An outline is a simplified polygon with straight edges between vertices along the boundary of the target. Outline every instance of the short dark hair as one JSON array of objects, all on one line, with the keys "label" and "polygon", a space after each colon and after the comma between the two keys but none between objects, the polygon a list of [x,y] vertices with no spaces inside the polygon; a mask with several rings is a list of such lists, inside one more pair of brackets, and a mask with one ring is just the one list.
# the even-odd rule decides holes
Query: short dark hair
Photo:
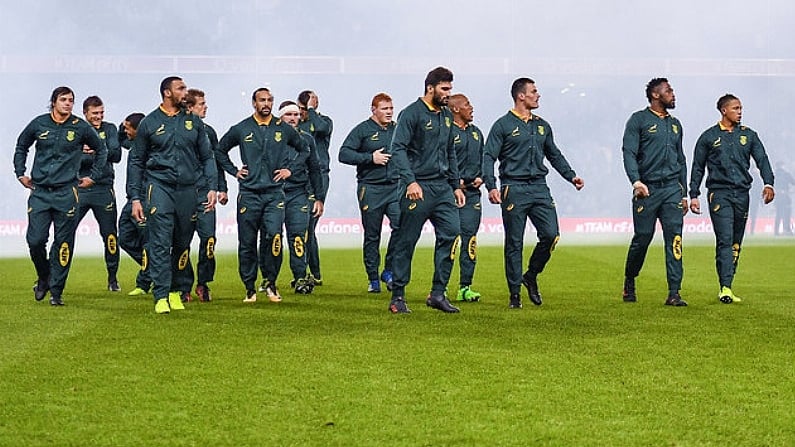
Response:
[{"label": "short dark hair", "polygon": [[261,88],[257,88],[252,94],[252,101],[255,101],[257,93],[262,92],[262,91],[270,93],[270,91],[268,88],[264,87],[259,87]]},{"label": "short dark hair", "polygon": [[658,78],[653,78],[647,83],[645,91],[647,99],[650,103],[652,100],[652,94],[655,89],[661,84],[669,82],[667,78],[662,77]]},{"label": "short dark hair", "polygon": [[717,102],[717,110],[719,111],[729,102],[733,100],[739,100],[739,98],[732,94],[728,93],[719,98]]},{"label": "short dark hair", "polygon": [[132,128],[137,129],[138,126],[141,121],[145,116],[143,113],[138,112],[134,112],[127,116],[124,120],[125,121],[129,122],[132,127]]},{"label": "short dark hair", "polygon": [[425,78],[424,87],[427,91],[428,86],[434,87],[442,82],[453,82],[453,73],[448,69],[444,67],[439,66],[430,71]]},{"label": "short dark hair", "polygon": [[59,86],[53,90],[50,100],[49,107],[50,111],[56,102],[58,97],[63,95],[70,94],[74,97],[74,93],[72,89],[68,87],[64,86]]},{"label": "short dark hair", "polygon": [[297,99],[298,103],[302,105],[307,105],[310,98],[313,92],[313,91],[309,90],[305,90],[301,92],[300,92]]},{"label": "short dark hair", "polygon": [[535,81],[533,79],[526,77],[521,77],[513,81],[511,88],[511,98],[515,101],[520,93],[524,93],[528,84],[535,84]]},{"label": "short dark hair", "polygon": [[89,96],[84,100],[83,105],[83,112],[85,113],[87,112],[89,107],[95,107],[102,106],[103,104],[102,99],[97,96]]},{"label": "short dark hair", "polygon": [[181,81],[182,79],[181,77],[175,76],[170,76],[163,79],[160,84],[160,89],[159,91],[161,95],[161,97],[164,97],[164,91],[170,89],[173,82],[176,81]]},{"label": "short dark hair", "polygon": [[186,106],[189,108],[194,106],[198,103],[198,98],[205,98],[205,92],[199,89],[192,88],[187,90],[187,94],[185,100]]}]

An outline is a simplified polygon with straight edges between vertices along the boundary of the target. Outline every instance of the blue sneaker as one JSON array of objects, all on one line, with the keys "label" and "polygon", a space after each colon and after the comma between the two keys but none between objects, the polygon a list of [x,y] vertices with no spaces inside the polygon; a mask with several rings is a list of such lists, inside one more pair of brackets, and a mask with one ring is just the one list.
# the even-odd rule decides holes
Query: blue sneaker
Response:
[{"label": "blue sneaker", "polygon": [[393,290],[393,276],[392,272],[388,270],[384,270],[381,275],[381,281],[385,283],[386,287],[389,291]]}]

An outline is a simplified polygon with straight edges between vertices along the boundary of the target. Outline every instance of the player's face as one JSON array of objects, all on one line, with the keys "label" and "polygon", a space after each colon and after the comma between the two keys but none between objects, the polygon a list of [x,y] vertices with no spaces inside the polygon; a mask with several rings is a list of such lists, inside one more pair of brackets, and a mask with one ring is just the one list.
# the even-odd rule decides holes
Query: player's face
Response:
[{"label": "player's face", "polygon": [[85,117],[87,122],[93,126],[94,128],[99,129],[101,125],[104,118],[104,106],[89,106],[84,112]]},{"label": "player's face", "polygon": [[525,85],[525,92],[520,94],[519,98],[523,103],[529,110],[533,110],[538,108],[541,96],[535,84],[533,83],[529,83]]},{"label": "player's face", "polygon": [[55,115],[65,116],[71,114],[73,109],[74,101],[74,96],[70,93],[66,93],[58,96],[52,106],[52,109]]},{"label": "player's face", "polygon": [[300,120],[300,112],[291,110],[285,112],[280,116],[281,120],[289,124],[294,127],[296,127]]},{"label": "player's face", "polygon": [[178,106],[185,106],[185,101],[187,94],[187,86],[183,80],[174,80],[170,85],[169,89],[165,90],[165,94],[164,98],[168,99],[173,105]]},{"label": "player's face", "polygon": [[122,124],[125,132],[130,140],[134,140],[136,136],[137,132],[137,129],[133,128],[132,124],[130,122],[125,120]]},{"label": "player's face", "polygon": [[193,114],[198,116],[203,119],[206,117],[208,107],[206,101],[204,97],[197,97],[196,102],[193,106],[188,109]]},{"label": "player's face", "polygon": [[270,92],[264,91],[260,91],[256,93],[255,98],[253,102],[253,106],[257,115],[261,118],[265,118],[270,115],[273,107],[274,99]]},{"label": "player's face", "polygon": [[465,123],[469,123],[473,121],[473,115],[474,109],[468,99],[465,99],[462,104],[458,107],[459,109],[459,113],[461,117]]},{"label": "player's face", "polygon": [[659,96],[659,100],[662,106],[666,109],[674,109],[676,100],[674,90],[668,82],[663,82],[657,87],[656,91]]},{"label": "player's face", "polygon": [[433,92],[432,101],[434,106],[439,107],[447,106],[449,101],[450,94],[452,89],[452,82],[441,82],[433,87]]},{"label": "player's face", "polygon": [[381,126],[385,126],[391,122],[392,120],[394,109],[392,101],[379,101],[376,106],[372,108],[373,117],[376,122]]},{"label": "player's face", "polygon": [[728,102],[721,110],[722,114],[727,120],[735,125],[739,125],[741,123],[742,113],[742,105],[741,101],[737,99],[733,99]]}]

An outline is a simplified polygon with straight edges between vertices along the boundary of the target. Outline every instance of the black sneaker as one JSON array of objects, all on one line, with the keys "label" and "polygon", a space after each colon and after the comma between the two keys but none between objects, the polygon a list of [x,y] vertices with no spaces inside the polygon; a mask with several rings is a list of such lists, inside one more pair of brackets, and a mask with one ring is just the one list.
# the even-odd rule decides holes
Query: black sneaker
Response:
[{"label": "black sneaker", "polygon": [[48,280],[39,278],[33,288],[34,293],[34,297],[36,301],[40,301],[44,299],[49,291],[49,287]]},{"label": "black sneaker", "polygon": [[117,280],[118,279],[112,279],[108,281],[108,290],[112,292],[119,292],[122,290],[121,289]]},{"label": "black sneaker", "polygon": [[456,313],[460,312],[460,309],[452,305],[449,301],[444,294],[435,295],[431,294],[427,297],[426,302],[427,306],[441,311],[447,313]]},{"label": "black sneaker", "polygon": [[542,305],[542,298],[539,292],[537,282],[537,276],[533,274],[528,270],[522,277],[522,284],[527,288],[530,300],[534,305],[538,306]]},{"label": "black sneaker", "polygon": [[516,294],[511,294],[509,300],[509,308],[512,309],[520,309],[524,306],[522,306],[521,297],[519,293],[514,293]]},{"label": "black sneaker", "polygon": [[412,312],[407,306],[403,297],[400,297],[393,297],[390,302],[389,307],[389,311],[394,314],[407,314]]},{"label": "black sneaker", "polygon": [[210,289],[205,285],[200,285],[202,284],[198,285],[197,286],[195,290],[196,294],[201,302],[210,302],[211,300]]},{"label": "black sneaker", "polygon": [[64,304],[61,297],[59,296],[51,296],[49,301],[52,306],[63,306]]},{"label": "black sneaker", "polygon": [[307,278],[300,278],[294,281],[294,285],[295,293],[307,295],[312,293],[314,288],[314,283]]},{"label": "black sneaker", "polygon": [[191,291],[185,291],[180,293],[180,299],[182,303],[187,303],[193,301],[193,298],[190,292]]},{"label": "black sneaker", "polygon": [[637,298],[635,288],[635,282],[634,278],[626,277],[624,283],[623,294],[623,302],[636,302]]},{"label": "black sneaker", "polygon": [[668,297],[665,302],[665,305],[679,307],[688,305],[686,301],[682,300],[680,294],[679,296],[679,292],[669,296]]}]

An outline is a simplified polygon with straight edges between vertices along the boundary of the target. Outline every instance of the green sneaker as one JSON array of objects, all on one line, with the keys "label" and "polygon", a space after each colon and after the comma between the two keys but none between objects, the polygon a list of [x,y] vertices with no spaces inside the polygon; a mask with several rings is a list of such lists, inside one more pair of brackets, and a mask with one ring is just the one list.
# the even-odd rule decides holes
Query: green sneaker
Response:
[{"label": "green sneaker", "polygon": [[155,312],[158,314],[166,314],[170,313],[170,306],[169,308],[168,300],[164,298],[157,300],[155,304]]},{"label": "green sneaker", "polygon": [[725,286],[722,286],[718,297],[719,301],[725,304],[730,304],[736,302],[740,302],[742,301],[739,297],[735,296],[730,288]]},{"label": "green sneaker", "polygon": [[186,308],[182,302],[181,297],[181,292],[170,292],[168,296],[168,304],[171,310],[183,310]]},{"label": "green sneaker", "polygon": [[473,302],[477,302],[480,300],[481,294],[471,289],[470,286],[466,286],[459,289],[457,296],[457,301]]},{"label": "green sneaker", "polygon": [[127,295],[130,296],[140,296],[148,294],[148,291],[137,287],[136,288],[129,292],[128,293]]}]

